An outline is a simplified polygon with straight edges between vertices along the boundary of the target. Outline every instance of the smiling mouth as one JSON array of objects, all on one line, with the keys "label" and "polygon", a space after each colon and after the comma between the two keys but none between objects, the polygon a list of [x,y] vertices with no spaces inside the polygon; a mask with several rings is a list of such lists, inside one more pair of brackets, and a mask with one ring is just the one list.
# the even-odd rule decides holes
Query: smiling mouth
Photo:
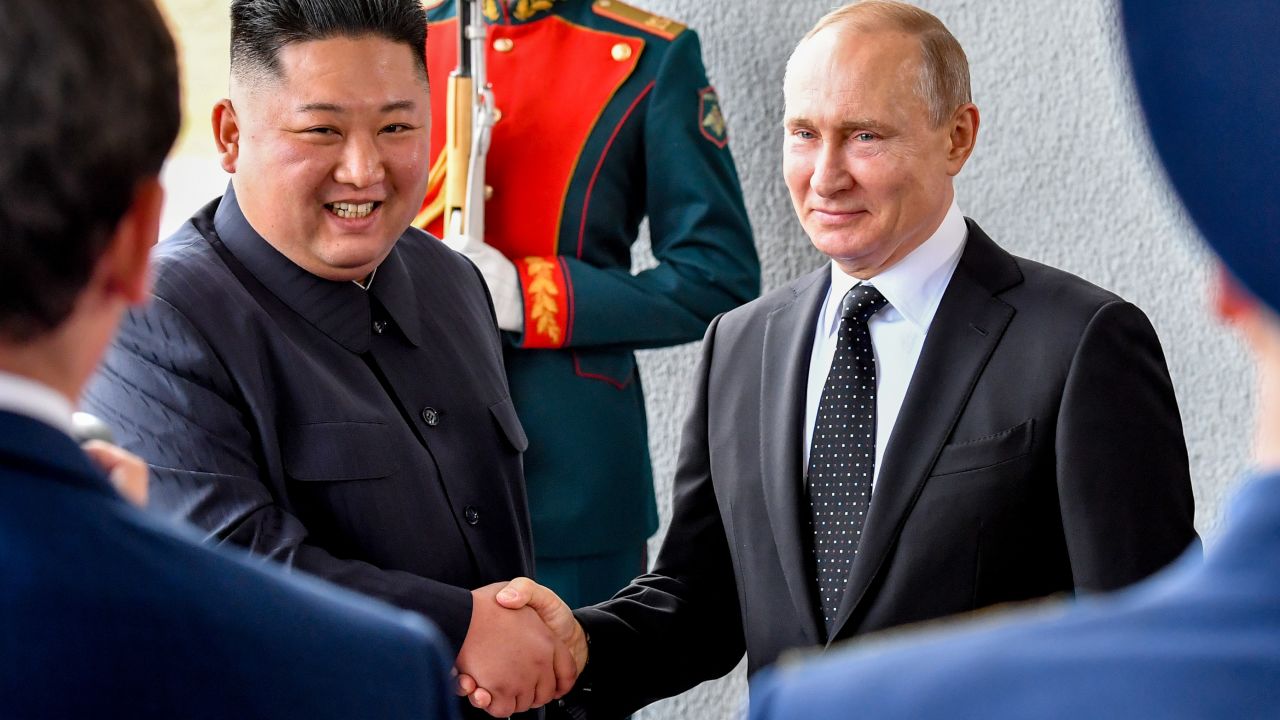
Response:
[{"label": "smiling mouth", "polygon": [[326,203],[325,206],[330,212],[341,218],[348,219],[358,219],[366,217],[381,205],[381,201],[374,201],[362,203],[354,203],[340,202]]}]

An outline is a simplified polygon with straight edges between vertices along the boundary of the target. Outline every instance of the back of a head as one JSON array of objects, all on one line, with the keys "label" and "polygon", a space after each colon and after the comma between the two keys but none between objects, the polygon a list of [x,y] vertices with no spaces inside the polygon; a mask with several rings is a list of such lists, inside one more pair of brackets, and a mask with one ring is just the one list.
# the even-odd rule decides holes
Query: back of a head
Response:
[{"label": "back of a head", "polygon": [[427,29],[425,11],[420,0],[234,0],[231,4],[231,70],[234,81],[250,82],[277,77],[280,73],[279,52],[287,44],[343,37],[375,36],[404,45],[414,56],[417,66],[426,78],[425,42]]},{"label": "back of a head", "polygon": [[1122,0],[1123,19],[1137,90],[1156,149],[1173,185],[1207,241],[1244,286],[1276,312],[1280,312],[1280,212],[1274,177],[1280,161],[1280,80],[1276,79],[1280,62],[1280,6],[1273,0],[1241,0],[1214,4],[1208,12],[1197,0]]},{"label": "back of a head", "polygon": [[957,108],[971,101],[970,75],[967,57],[958,41],[937,17],[918,7],[894,0],[860,0],[835,9],[823,16],[801,39],[801,43],[826,30],[843,33],[899,32],[918,37],[921,49],[921,69],[917,93],[927,104],[935,127],[946,121]]},{"label": "back of a head", "polygon": [[0,342],[23,343],[39,337],[59,326],[69,316],[115,228],[131,204],[138,183],[156,176],[177,134],[180,121],[178,70],[174,43],[153,0],[0,0],[0,96],[7,99],[0,113],[0,135],[7,145],[0,155]]}]

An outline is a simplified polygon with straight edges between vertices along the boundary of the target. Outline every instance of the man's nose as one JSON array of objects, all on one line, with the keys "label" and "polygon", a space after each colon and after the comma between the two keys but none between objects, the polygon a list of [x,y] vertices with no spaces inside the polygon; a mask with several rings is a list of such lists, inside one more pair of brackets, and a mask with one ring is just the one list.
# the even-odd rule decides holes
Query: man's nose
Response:
[{"label": "man's nose", "polygon": [[848,166],[840,144],[828,142],[823,144],[815,159],[814,170],[810,180],[810,185],[815,192],[822,196],[828,197],[835,194],[853,187],[853,176]]},{"label": "man's nose", "polygon": [[344,147],[341,159],[335,171],[335,180],[340,183],[362,188],[378,184],[385,178],[385,169],[380,151],[374,138],[361,135],[351,135],[348,139]]}]

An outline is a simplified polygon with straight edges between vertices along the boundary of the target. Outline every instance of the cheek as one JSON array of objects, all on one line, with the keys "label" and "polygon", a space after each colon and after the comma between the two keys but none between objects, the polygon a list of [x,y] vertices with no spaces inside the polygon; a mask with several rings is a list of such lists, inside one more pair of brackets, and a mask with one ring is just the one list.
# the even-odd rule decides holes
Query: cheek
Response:
[{"label": "cheek", "polygon": [[807,194],[813,171],[813,163],[809,157],[784,149],[782,168],[784,180],[793,199],[797,202]]},{"label": "cheek", "polygon": [[384,166],[398,187],[405,189],[422,185],[424,189],[430,173],[429,147],[426,141],[416,142],[392,143],[385,147],[382,154]]}]

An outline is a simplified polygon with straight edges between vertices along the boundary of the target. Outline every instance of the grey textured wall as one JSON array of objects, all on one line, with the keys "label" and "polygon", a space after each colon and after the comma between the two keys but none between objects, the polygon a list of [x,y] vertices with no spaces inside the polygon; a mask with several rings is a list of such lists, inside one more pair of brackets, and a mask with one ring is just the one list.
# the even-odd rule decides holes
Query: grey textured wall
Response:
[{"label": "grey textured wall", "polygon": [[[1210,543],[1238,474],[1246,468],[1253,382],[1245,355],[1234,336],[1218,327],[1205,306],[1211,261],[1166,186],[1144,136],[1124,60],[1117,12],[1111,0],[918,0],[921,5],[941,17],[966,49],[972,68],[974,98],[983,116],[977,150],[958,180],[958,200],[963,211],[1012,252],[1069,270],[1119,293],[1148,312],[1163,343],[1180,402],[1190,450],[1197,505],[1197,525]],[[651,10],[680,20],[699,30],[711,79],[719,90],[763,265],[766,291],[822,263],[797,225],[780,174],[783,65],[795,42],[823,13],[838,4],[832,0],[635,0]],[[695,345],[642,353],[641,366],[648,393],[652,452],[665,530],[680,427],[698,354]],[[640,720],[736,718],[746,696],[741,667],[735,674],[644,710]],[[639,247],[637,263],[652,262]]]}]

